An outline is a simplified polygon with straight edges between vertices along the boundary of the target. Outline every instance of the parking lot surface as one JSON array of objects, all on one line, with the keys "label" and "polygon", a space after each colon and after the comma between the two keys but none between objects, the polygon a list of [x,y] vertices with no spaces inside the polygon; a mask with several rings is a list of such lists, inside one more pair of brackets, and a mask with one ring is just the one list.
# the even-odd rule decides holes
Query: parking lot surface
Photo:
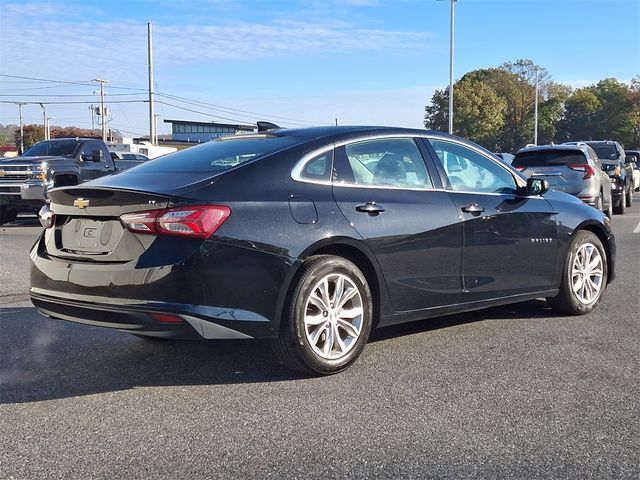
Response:
[{"label": "parking lot surface", "polygon": [[23,218],[0,229],[0,478],[330,478],[631,478],[640,479],[640,227],[640,195],[636,194],[634,206],[612,220],[618,248],[617,276],[597,310],[588,316],[566,317],[552,313],[542,300],[377,330],[359,361],[346,372],[326,378],[309,378],[291,373],[276,361],[265,341],[172,342],[148,341],[114,331],[47,319],[37,313],[28,300],[28,250],[41,230],[35,219]]}]

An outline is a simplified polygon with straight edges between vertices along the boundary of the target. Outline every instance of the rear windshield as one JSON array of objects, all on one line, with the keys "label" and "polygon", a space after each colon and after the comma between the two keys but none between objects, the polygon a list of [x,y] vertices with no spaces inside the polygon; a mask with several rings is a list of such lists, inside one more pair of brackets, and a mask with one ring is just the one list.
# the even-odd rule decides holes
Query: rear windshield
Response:
[{"label": "rear windshield", "polygon": [[586,158],[582,152],[578,151],[554,150],[546,150],[542,151],[534,151],[517,153],[512,163],[513,166],[518,167],[558,166],[564,165],[583,164],[587,163]]},{"label": "rear windshield", "polygon": [[214,174],[221,173],[239,165],[277,151],[296,143],[301,142],[299,138],[288,136],[282,136],[260,135],[262,136],[238,137],[227,137],[227,139],[219,139],[163,156],[127,170],[127,172],[136,173],[200,172]]},{"label": "rear windshield", "polygon": [[26,150],[22,156],[26,157],[43,156],[72,156],[79,144],[79,142],[74,139],[68,140],[43,141],[36,144]]},{"label": "rear windshield", "polygon": [[618,158],[616,147],[612,144],[588,144],[593,148],[600,159],[614,159]]}]

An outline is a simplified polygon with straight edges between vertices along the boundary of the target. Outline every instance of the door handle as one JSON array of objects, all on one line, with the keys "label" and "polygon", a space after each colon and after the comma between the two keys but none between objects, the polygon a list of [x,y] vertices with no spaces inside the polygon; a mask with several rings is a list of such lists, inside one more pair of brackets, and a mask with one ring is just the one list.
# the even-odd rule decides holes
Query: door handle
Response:
[{"label": "door handle", "polygon": [[477,204],[471,204],[464,207],[462,207],[462,211],[469,213],[481,213],[485,211],[485,208]]},{"label": "door handle", "polygon": [[365,204],[356,206],[356,211],[366,213],[371,216],[376,216],[385,211],[386,210],[375,202],[368,202]]}]

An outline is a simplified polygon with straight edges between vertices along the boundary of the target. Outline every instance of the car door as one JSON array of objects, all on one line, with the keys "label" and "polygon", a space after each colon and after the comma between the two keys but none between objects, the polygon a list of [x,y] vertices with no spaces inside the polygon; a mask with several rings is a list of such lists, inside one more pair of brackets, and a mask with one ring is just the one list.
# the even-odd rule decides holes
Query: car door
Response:
[{"label": "car door", "polygon": [[[110,152],[106,150],[101,142],[95,141],[85,142],[80,153],[82,161],[80,164],[82,175],[82,180],[86,181],[100,177],[104,175],[112,173],[114,170],[113,163]],[[102,151],[102,157],[100,161],[92,161],[92,155],[94,151]]]},{"label": "car door", "polygon": [[528,293],[550,289],[556,265],[558,242],[556,216],[550,204],[541,196],[524,196],[518,194],[518,185],[511,170],[480,150],[463,143],[452,140],[433,137],[429,139],[431,152],[445,181],[451,198],[462,218],[463,242],[462,267],[463,301],[476,301]]},{"label": "car door", "polygon": [[460,263],[462,233],[457,211],[448,194],[433,179],[437,172],[432,164],[430,173],[414,138],[382,138],[353,141],[335,148],[335,173],[333,185],[333,195],[341,211],[374,254],[384,275],[394,310],[407,311],[458,303],[461,292]]}]

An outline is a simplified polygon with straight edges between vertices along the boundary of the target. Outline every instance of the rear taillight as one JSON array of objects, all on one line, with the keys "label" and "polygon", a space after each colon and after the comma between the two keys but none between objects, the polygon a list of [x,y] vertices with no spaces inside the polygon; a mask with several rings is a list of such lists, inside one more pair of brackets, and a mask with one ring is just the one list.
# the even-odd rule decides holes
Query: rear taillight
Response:
[{"label": "rear taillight", "polygon": [[120,216],[120,220],[129,230],[136,233],[179,236],[201,238],[207,238],[215,232],[229,216],[231,212],[227,206],[188,206],[174,208],[125,214]]},{"label": "rear taillight", "polygon": [[567,166],[575,171],[579,171],[584,172],[583,180],[584,179],[588,179],[592,177],[593,177],[594,173],[595,173],[593,167],[587,164],[571,164]]},{"label": "rear taillight", "polygon": [[39,221],[45,229],[52,228],[55,224],[55,215],[53,211],[47,206],[49,205],[44,205],[40,210],[38,214]]},{"label": "rear taillight", "polygon": [[524,166],[515,166],[515,167],[518,171],[522,171],[521,172],[525,170],[526,167]]}]

